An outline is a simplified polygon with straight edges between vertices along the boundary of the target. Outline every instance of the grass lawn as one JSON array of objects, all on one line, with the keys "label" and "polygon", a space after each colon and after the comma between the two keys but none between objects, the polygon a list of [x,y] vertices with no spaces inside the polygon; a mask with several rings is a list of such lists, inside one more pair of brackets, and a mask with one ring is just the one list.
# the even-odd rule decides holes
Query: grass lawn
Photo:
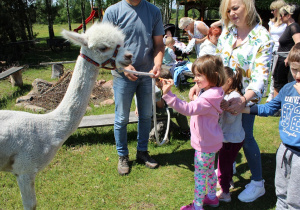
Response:
[{"label": "grass lawn", "polygon": [[[194,151],[190,145],[190,141],[184,140],[178,135],[172,133],[170,143],[160,147],[153,143],[149,143],[150,154],[160,163],[160,168],[152,170],[135,162],[137,124],[129,124],[128,129],[128,144],[132,169],[128,176],[120,176],[117,172],[117,156],[112,126],[97,128],[79,129],[67,140],[49,165],[36,176],[36,190],[38,209],[178,209],[182,206],[192,202],[194,186],[193,173],[194,169],[193,162]],[[275,163],[275,154],[280,142],[278,130],[279,117],[256,117],[254,130],[254,134],[259,145],[262,155],[263,176],[265,180],[266,194],[252,203],[242,203],[237,198],[238,194],[243,190],[245,185],[249,183],[250,172],[242,149],[237,159],[237,173],[233,178],[236,186],[232,191],[232,203],[221,203],[218,209],[255,210],[275,209],[276,199],[274,185]],[[40,43],[36,45],[35,49],[27,53],[21,63],[29,65],[23,73],[24,88],[12,88],[8,79],[0,80],[0,109],[22,110],[14,106],[16,98],[26,94],[30,91],[33,80],[39,78],[51,81],[51,67],[37,65],[41,62],[68,60],[75,60],[79,52],[79,47],[72,46],[70,51],[55,53],[46,48],[47,27],[41,26],[35,26],[34,31],[39,34]],[[11,173],[0,172],[0,209],[22,209],[22,203],[19,189],[15,178]],[[87,115],[93,114],[114,113],[114,106],[103,106],[98,108],[94,108]],[[190,86],[171,89],[181,98],[186,99]],[[99,79],[112,79],[110,72],[106,70],[100,70]],[[54,26],[55,33],[68,26]],[[67,64],[65,69],[73,69],[74,64]],[[191,55],[192,60],[196,59]],[[208,207],[204,209],[214,209]]]}]

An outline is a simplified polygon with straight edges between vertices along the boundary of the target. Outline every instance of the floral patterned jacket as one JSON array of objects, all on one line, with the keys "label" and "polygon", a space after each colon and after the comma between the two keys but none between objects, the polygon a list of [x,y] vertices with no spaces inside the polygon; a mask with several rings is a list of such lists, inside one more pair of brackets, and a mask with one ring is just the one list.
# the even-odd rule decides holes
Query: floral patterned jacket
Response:
[{"label": "floral patterned jacket", "polygon": [[233,46],[237,39],[237,29],[233,24],[227,28],[223,27],[223,32],[219,38],[216,53],[220,55],[223,60],[224,66],[228,66],[234,69],[238,66],[244,70],[243,75],[243,91],[252,90],[256,93],[256,97],[251,100],[248,105],[255,103],[260,103],[264,89],[264,84],[267,83],[270,66],[271,65],[272,51],[274,43],[271,38],[269,33],[259,22],[250,32],[240,45],[234,48]]}]

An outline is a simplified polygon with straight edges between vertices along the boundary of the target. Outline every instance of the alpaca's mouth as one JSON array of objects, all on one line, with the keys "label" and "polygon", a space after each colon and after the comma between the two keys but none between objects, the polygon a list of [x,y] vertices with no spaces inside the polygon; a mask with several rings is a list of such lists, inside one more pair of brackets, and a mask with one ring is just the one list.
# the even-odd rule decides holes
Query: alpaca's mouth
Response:
[{"label": "alpaca's mouth", "polygon": [[123,67],[126,67],[132,63],[131,59],[130,61],[122,61],[118,63]]}]

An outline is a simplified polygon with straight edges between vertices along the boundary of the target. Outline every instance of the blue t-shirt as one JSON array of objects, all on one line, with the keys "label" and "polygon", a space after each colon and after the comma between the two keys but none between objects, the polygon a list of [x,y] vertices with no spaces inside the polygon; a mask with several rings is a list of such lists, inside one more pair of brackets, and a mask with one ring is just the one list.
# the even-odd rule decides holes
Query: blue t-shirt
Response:
[{"label": "blue t-shirt", "polygon": [[279,122],[279,129],[280,137],[283,143],[290,146],[300,149],[300,95],[293,86],[297,82],[295,81],[287,84],[281,89],[279,93],[274,99],[269,102],[265,104],[258,105],[258,115],[263,116],[267,116],[272,115],[281,108],[281,116]]},{"label": "blue t-shirt", "polygon": [[152,69],[154,65],[153,46],[153,36],[158,36],[164,34],[164,30],[160,11],[157,7],[150,3],[145,0],[141,0],[141,1],[137,6],[133,6],[127,3],[126,0],[123,0],[107,8],[104,15],[103,22],[110,22],[122,29],[123,33],[126,35],[124,47],[130,52],[133,53],[133,65],[137,71],[148,72]]}]

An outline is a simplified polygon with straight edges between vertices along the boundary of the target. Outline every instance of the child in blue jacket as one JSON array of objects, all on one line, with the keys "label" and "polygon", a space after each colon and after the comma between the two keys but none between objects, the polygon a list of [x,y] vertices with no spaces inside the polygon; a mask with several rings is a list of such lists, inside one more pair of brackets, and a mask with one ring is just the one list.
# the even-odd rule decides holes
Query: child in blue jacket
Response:
[{"label": "child in blue jacket", "polygon": [[261,116],[271,116],[281,108],[281,116],[279,122],[279,131],[282,142],[279,147],[276,156],[276,161],[275,184],[277,200],[276,209],[300,209],[300,164],[300,43],[296,43],[288,55],[288,61],[292,75],[295,81],[286,84],[275,98],[268,103],[245,108],[243,112]]}]

